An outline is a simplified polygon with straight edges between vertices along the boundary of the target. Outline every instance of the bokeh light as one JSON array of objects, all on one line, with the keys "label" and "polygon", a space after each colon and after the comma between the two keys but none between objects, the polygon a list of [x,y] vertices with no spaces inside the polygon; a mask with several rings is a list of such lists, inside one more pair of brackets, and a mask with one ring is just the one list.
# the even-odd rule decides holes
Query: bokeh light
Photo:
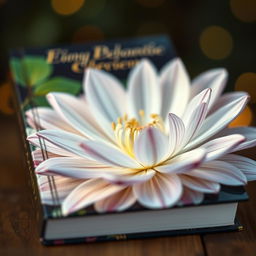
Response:
[{"label": "bokeh light", "polygon": [[100,40],[104,39],[104,34],[102,30],[99,27],[90,25],[87,25],[80,28],[74,33],[73,37],[72,42],[78,43],[80,42],[84,42],[92,40]]},{"label": "bokeh light", "polygon": [[219,26],[210,26],[204,30],[200,36],[200,45],[201,49],[203,52],[208,58],[216,60],[223,59],[229,56],[232,50],[233,46],[233,40],[231,34],[225,29]]},{"label": "bokeh light", "polygon": [[0,112],[4,113],[5,114],[10,114],[14,113],[14,109],[12,105],[11,106],[12,94],[12,87],[10,82],[6,82],[0,85],[0,93],[1,97],[0,102]]},{"label": "bokeh light", "polygon": [[242,73],[244,74],[240,75],[236,81],[235,86],[235,90],[240,91],[244,91],[248,92],[251,98],[251,102],[256,103],[256,73],[250,72],[246,72],[248,73]]},{"label": "bokeh light", "polygon": [[253,115],[251,110],[250,107],[247,106],[241,114],[229,124],[229,127],[247,126],[249,126],[251,124]]},{"label": "bokeh light", "polygon": [[230,7],[235,17],[244,22],[252,22],[256,21],[256,1],[254,0],[230,0]]},{"label": "bokeh light", "polygon": [[78,11],[83,5],[85,1],[83,0],[51,0],[51,5],[55,12],[61,15],[71,15]]},{"label": "bokeh light", "polygon": [[137,0],[135,1],[144,7],[153,8],[163,5],[162,4],[166,1],[164,0]]}]

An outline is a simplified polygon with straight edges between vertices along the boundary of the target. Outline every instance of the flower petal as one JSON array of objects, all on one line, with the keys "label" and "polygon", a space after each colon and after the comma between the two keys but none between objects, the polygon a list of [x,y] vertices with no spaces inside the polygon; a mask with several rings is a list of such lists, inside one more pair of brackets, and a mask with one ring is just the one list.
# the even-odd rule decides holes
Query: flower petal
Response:
[{"label": "flower petal", "polygon": [[228,104],[236,100],[238,100],[242,97],[246,97],[248,94],[245,92],[228,92],[230,93],[226,93],[218,98],[215,103],[212,107],[208,113],[208,115],[210,115],[223,107]]},{"label": "flower petal", "polygon": [[57,113],[71,126],[76,130],[81,133],[85,136],[91,139],[96,139],[105,141],[107,138],[102,130],[95,121],[91,115],[91,112],[85,100],[78,99],[71,95],[64,93],[50,93],[46,96],[48,100]]},{"label": "flower petal", "polygon": [[201,164],[204,159],[206,151],[203,149],[199,148],[194,150],[193,150],[179,155],[166,162],[159,166],[155,167],[156,170],[162,173],[183,173],[188,171],[197,167]]},{"label": "flower petal", "polygon": [[88,206],[92,204],[93,203],[108,197],[126,188],[125,186],[122,186],[111,184],[106,181],[102,179],[91,179],[89,180],[84,182],[75,188],[65,199],[62,205],[62,212],[64,216],[65,216],[78,210]]},{"label": "flower petal", "polygon": [[105,172],[103,177],[110,182],[115,184],[124,185],[135,185],[133,184],[144,182],[150,179],[155,175],[156,171],[152,169],[142,170],[122,169],[123,170],[117,169],[116,169],[111,172],[111,170],[107,172]]},{"label": "flower petal", "polygon": [[245,185],[247,181],[246,176],[236,167],[229,163],[228,163],[221,161],[210,161],[212,162],[204,163],[202,164],[199,169],[190,171],[187,175],[191,176],[223,184],[233,186]]},{"label": "flower petal", "polygon": [[151,179],[146,182],[133,185],[133,189],[134,193],[139,203],[148,208],[158,208],[169,207],[175,205],[180,198],[182,193],[182,186],[180,180],[178,176],[174,174],[162,174],[158,173]]},{"label": "flower petal", "polygon": [[183,188],[183,193],[181,198],[179,202],[178,203],[179,206],[194,204],[198,204],[202,203],[202,202],[204,198],[204,194],[200,192],[193,190],[190,189],[186,187]]},{"label": "flower petal", "polygon": [[45,144],[44,141],[48,141],[52,144],[71,153],[73,154],[71,155],[76,155],[87,158],[84,152],[79,145],[83,140],[84,142],[84,137],[71,133],[59,130],[43,130],[38,132],[37,131],[37,136],[42,139],[44,144],[42,145],[44,150],[44,146],[45,145],[46,150],[48,151],[47,145],[49,144]]},{"label": "flower petal", "polygon": [[56,158],[51,158],[46,160],[39,165],[36,169],[37,174],[50,175],[62,175],[62,176],[75,178],[84,179],[102,177],[104,173],[104,171],[108,171],[108,167],[101,165],[96,162],[76,157],[54,157]]},{"label": "flower petal", "polygon": [[208,109],[210,109],[215,103],[221,94],[225,86],[227,80],[228,74],[226,70],[222,68],[218,68],[220,69],[213,69],[205,72],[196,77],[192,82],[191,91],[191,96],[190,94],[191,99],[193,97],[202,91],[207,88],[211,88],[212,90],[211,98],[210,100]]},{"label": "flower petal", "polygon": [[141,120],[140,119],[139,113],[142,109],[145,113],[145,122],[147,123],[150,117],[150,114],[160,114],[161,100],[160,89],[158,83],[157,74],[155,68],[151,62],[147,59],[143,59],[140,63],[135,66],[130,73],[128,79],[128,103],[129,101],[128,110],[128,116],[136,118],[137,120]]},{"label": "flower petal", "polygon": [[36,128],[41,129],[59,129],[75,133],[77,133],[78,132],[74,129],[66,122],[52,109],[45,107],[36,107],[38,108],[33,108],[26,111],[26,114],[27,120],[30,120],[30,126],[32,123],[32,127],[36,129]]},{"label": "flower petal", "polygon": [[183,141],[183,145],[185,145],[192,140],[195,135],[201,127],[206,116],[207,112],[207,103],[201,103],[193,113],[187,123],[185,136]]},{"label": "flower petal", "polygon": [[239,134],[245,137],[245,141],[240,144],[230,152],[233,152],[256,146],[256,128],[254,127],[235,127],[233,128],[228,128],[224,129],[219,133],[215,136],[224,136],[236,133],[237,134]]},{"label": "flower petal", "polygon": [[101,127],[104,126],[104,129],[111,137],[113,132],[111,127],[111,123],[117,121],[118,117],[122,117],[124,115],[126,108],[126,96],[125,91],[121,83],[111,74],[101,70],[97,70],[88,68],[85,73],[84,85],[84,89],[89,106],[96,120]]},{"label": "flower petal", "polygon": [[201,127],[206,116],[208,108],[208,104],[210,99],[211,93],[211,89],[206,89],[194,97],[189,103],[186,110],[182,118],[183,121],[186,129],[185,137],[183,141],[183,145],[186,145],[194,136]]},{"label": "flower petal", "polygon": [[181,148],[185,133],[185,127],[183,122],[179,117],[172,113],[169,113],[168,117],[169,119],[169,155],[171,156]]},{"label": "flower petal", "polygon": [[248,181],[256,180],[256,161],[243,156],[236,155],[232,154],[228,154],[220,158],[221,161],[224,161],[231,164],[236,167],[245,174],[246,177]]},{"label": "flower petal", "polygon": [[[42,149],[37,149],[33,151],[32,152],[32,157],[34,164],[35,167],[39,165],[39,164],[45,160],[44,158],[44,152],[42,152]],[[59,155],[54,153],[48,152],[47,151],[47,155],[45,157],[50,158],[57,157],[61,156]]]},{"label": "flower petal", "polygon": [[[59,203],[62,203],[63,201],[70,192],[76,187],[81,184],[85,180],[69,178],[68,177],[56,176],[52,177],[53,180],[50,180],[50,178],[46,176],[42,175],[37,175],[37,179],[39,187],[40,195],[42,202],[42,203],[50,205],[55,205]],[[54,183],[58,192],[58,199],[53,198],[52,185],[50,185],[51,182],[55,182]]]},{"label": "flower petal", "polygon": [[144,129],[140,133],[135,140],[134,145],[134,152],[137,160],[144,166],[151,166],[160,162],[167,156],[168,152],[168,146],[169,148],[168,140],[167,136],[162,133],[161,131],[156,128],[152,127],[148,127]]},{"label": "flower petal", "polygon": [[95,141],[83,141],[80,145],[84,153],[87,157],[96,161],[98,161],[103,164],[106,164],[110,166],[115,166],[131,168],[141,168],[141,165],[140,165],[127,155],[123,153],[119,150],[113,147],[106,145],[106,144]]},{"label": "flower petal", "polygon": [[189,98],[190,90],[190,83],[188,74],[180,58],[176,58],[166,64],[162,69],[160,75],[160,82],[162,97],[162,103],[161,116],[165,119],[170,112],[180,116],[184,113]]},{"label": "flower petal", "polygon": [[136,202],[136,198],[134,195],[131,187],[129,187],[108,197],[102,200],[97,201],[94,205],[95,210],[98,212],[103,212],[118,211],[122,211],[129,208],[130,207]]},{"label": "flower petal", "polygon": [[188,175],[183,174],[179,176],[181,179],[183,185],[192,190],[194,190],[203,193],[218,193],[220,189],[220,184],[216,182],[209,181],[201,178],[189,176],[190,175]]},{"label": "flower petal", "polygon": [[76,154],[64,149],[65,148],[63,148],[52,143],[51,142],[40,137],[39,137],[36,132],[35,134],[31,134],[31,135],[27,137],[27,140],[33,145],[40,148],[40,151],[41,149],[43,159],[48,158],[48,152],[50,152],[52,154],[56,154],[62,156],[76,156]]},{"label": "flower petal", "polygon": [[183,120],[185,124],[187,124],[192,114],[192,112],[196,110],[200,104],[204,103],[208,104],[210,100],[211,96],[212,89],[208,88],[204,90],[191,99],[187,106],[186,110],[182,117],[182,121]]},{"label": "flower petal", "polygon": [[218,158],[230,152],[234,149],[240,144],[244,141],[245,141],[245,137],[241,136],[243,135],[236,134],[232,134],[232,135],[222,137],[209,141],[204,144],[199,148],[203,148],[207,151],[205,161],[210,161]]},{"label": "flower petal", "polygon": [[185,148],[187,150],[194,147],[199,144],[216,134],[234,119],[244,108],[248,100],[247,96],[238,99],[226,105],[208,117],[207,117],[202,126],[197,132],[194,138]]}]

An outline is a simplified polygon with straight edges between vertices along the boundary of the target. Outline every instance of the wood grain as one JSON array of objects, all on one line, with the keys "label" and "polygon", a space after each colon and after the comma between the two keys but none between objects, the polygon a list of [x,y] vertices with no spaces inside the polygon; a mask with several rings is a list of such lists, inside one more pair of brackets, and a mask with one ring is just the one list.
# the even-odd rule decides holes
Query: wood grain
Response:
[{"label": "wood grain", "polygon": [[240,203],[238,211],[238,216],[239,220],[244,227],[244,231],[228,233],[210,234],[204,236],[203,241],[205,245],[206,251],[208,256],[223,255],[237,256],[235,255],[256,256],[256,182],[252,182],[246,187],[250,197],[249,201],[244,203]]},{"label": "wood grain", "polygon": [[9,255],[24,255],[28,256],[32,255],[53,256],[57,255],[64,256],[73,255],[78,256],[82,255],[113,256],[137,256],[141,255],[150,256],[166,255],[185,256],[205,256],[200,236],[196,235],[150,239],[143,239],[124,241],[95,243],[91,244],[70,245],[47,247],[40,244],[37,230],[37,224],[33,220],[33,211],[32,204],[30,200],[30,190],[27,180],[25,162],[17,122],[15,116],[9,117],[0,116],[1,125],[0,128],[0,141],[1,145],[0,150],[0,203],[0,255],[6,256]]}]

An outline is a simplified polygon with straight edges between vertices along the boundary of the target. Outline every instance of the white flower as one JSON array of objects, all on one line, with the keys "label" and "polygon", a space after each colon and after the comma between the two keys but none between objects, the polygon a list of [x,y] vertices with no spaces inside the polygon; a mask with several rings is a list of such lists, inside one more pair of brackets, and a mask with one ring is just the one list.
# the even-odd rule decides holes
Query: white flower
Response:
[{"label": "white flower", "polygon": [[159,75],[149,60],[142,60],[129,74],[127,91],[124,90],[120,82],[110,74],[99,70],[87,69],[84,81],[85,96],[79,98],[63,93],[50,93],[47,97],[53,109],[41,107],[27,111],[27,122],[33,127],[39,126],[42,130],[28,137],[29,141],[38,148],[46,146],[48,160],[44,159],[40,149],[35,150],[33,154],[37,172],[40,176],[39,182],[44,203],[53,203],[50,197],[49,188],[43,175],[55,175],[57,188],[60,192],[60,197],[63,214],[66,215],[94,203],[95,209],[100,212],[109,211],[121,211],[127,209],[137,201],[142,205],[149,208],[170,207],[179,203],[201,203],[204,193],[217,193],[220,189],[220,184],[231,185],[244,185],[247,181],[256,178],[256,165],[254,161],[247,158],[231,154],[232,152],[256,145],[256,129],[251,127],[235,128],[225,128],[242,111],[248,101],[248,95],[243,92],[228,93],[221,96],[227,77],[227,72],[223,69],[210,70],[200,75],[190,83],[187,73],[180,59],[175,59],[165,65]]}]

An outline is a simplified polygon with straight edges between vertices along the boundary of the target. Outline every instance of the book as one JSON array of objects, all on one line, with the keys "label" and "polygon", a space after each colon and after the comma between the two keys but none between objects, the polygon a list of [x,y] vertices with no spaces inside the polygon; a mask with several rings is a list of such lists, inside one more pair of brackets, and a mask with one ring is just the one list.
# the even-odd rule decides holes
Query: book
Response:
[{"label": "book", "polygon": [[140,238],[146,238],[179,235],[200,234],[216,232],[225,232],[239,230],[243,228],[236,218],[236,213],[238,201],[243,201],[248,199],[246,192],[241,187],[231,189],[223,188],[221,192],[217,195],[213,196],[208,195],[203,203],[199,206],[186,205],[186,206],[169,209],[159,210],[145,210],[138,206],[131,209],[123,213],[110,213],[100,214],[88,208],[82,215],[74,214],[66,219],[53,217],[48,216],[45,226],[43,243],[48,245],[87,242],[115,240],[122,240]]},{"label": "book", "polygon": [[[149,59],[159,71],[169,61],[176,57],[175,50],[168,36],[152,36],[140,38],[89,43],[81,45],[60,46],[47,48],[23,49],[13,50],[11,54],[11,67],[17,99],[16,106],[18,113],[22,136],[24,140],[24,149],[27,160],[35,212],[35,216],[40,226],[42,243],[47,245],[101,241],[176,235],[238,230],[242,228],[235,218],[238,201],[247,200],[247,195],[243,187],[233,187],[222,186],[219,193],[205,195],[204,200],[197,205],[187,203],[170,208],[156,209],[147,209],[137,202],[125,211],[98,212],[90,205],[69,214],[63,214],[60,201],[60,191],[55,175],[46,176],[35,173],[35,166],[38,166],[33,155],[36,147],[28,143],[27,138],[33,130],[41,131],[42,127],[35,127],[26,116],[26,112],[37,107],[50,107],[45,95],[51,92],[69,93],[78,97],[82,92],[82,85],[84,70],[90,68],[104,70],[115,76],[125,85],[130,71],[144,58]],[[44,160],[48,159],[47,150],[47,142],[41,137],[39,141],[43,149],[39,152]],[[42,184],[50,189],[50,198],[56,203],[52,205],[43,200],[44,195]],[[31,111],[34,120],[40,120],[40,112]]]}]

